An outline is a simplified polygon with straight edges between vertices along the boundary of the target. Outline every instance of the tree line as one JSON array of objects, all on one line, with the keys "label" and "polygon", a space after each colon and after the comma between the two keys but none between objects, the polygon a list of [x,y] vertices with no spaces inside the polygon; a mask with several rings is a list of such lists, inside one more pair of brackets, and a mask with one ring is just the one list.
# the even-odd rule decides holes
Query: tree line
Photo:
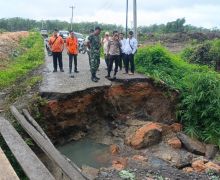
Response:
[{"label": "tree line", "polygon": [[[45,20],[39,21],[30,19],[26,19],[18,17],[14,17],[16,18],[4,18],[0,19],[0,27],[1,31],[12,31],[10,32],[19,31],[24,31],[37,30],[46,29],[50,32],[51,32],[55,29],[64,30],[70,30],[71,26],[69,22],[65,21],[55,20]],[[94,29],[95,26],[99,26],[105,31],[113,31],[117,29],[119,31],[124,31],[124,27],[112,24],[104,24],[96,22],[83,22],[81,23],[73,23],[73,30],[77,32],[80,32],[85,34],[89,33],[89,29]]]},{"label": "tree line", "polygon": [[[26,19],[18,17],[14,17],[16,18],[4,18],[0,19],[0,30],[3,31],[27,31],[35,29],[35,30],[46,29],[50,32],[51,32],[56,28],[60,30],[70,30],[71,26],[69,22],[65,21],[55,20],[45,20],[39,21],[30,19]],[[167,24],[155,24],[148,26],[142,26],[138,27],[138,31],[140,34],[151,33],[167,33],[188,32],[220,32],[220,30],[216,28],[212,29],[208,29],[200,27],[196,27],[191,25],[185,25],[186,21],[185,18],[181,18],[174,21],[166,23]],[[112,24],[101,24],[97,22],[83,22],[79,23],[74,23],[73,26],[73,30],[77,32],[82,32],[80,33],[86,34],[88,33],[90,29],[94,29],[94,27],[98,25],[99,26],[104,30],[102,31],[108,31],[113,32],[111,31],[117,30],[120,32],[124,32],[125,28],[122,26],[120,26]]]},{"label": "tree line", "polygon": [[170,22],[169,22],[165,24],[158,24],[160,25],[155,24],[148,26],[141,26],[138,28],[138,32],[141,33],[170,33],[187,32],[204,32],[202,33],[211,32],[220,32],[220,30],[217,28],[209,29],[201,27],[198,27],[190,25],[185,25],[186,21],[185,18],[180,18],[174,21]]}]

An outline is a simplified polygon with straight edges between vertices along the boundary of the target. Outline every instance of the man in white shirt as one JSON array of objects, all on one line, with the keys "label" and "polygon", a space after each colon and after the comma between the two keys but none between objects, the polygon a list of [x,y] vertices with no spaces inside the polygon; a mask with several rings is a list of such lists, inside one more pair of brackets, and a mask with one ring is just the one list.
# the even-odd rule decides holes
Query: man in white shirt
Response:
[{"label": "man in white shirt", "polygon": [[125,40],[124,35],[125,34],[121,33],[119,35],[121,47],[121,51],[119,64],[120,70],[122,70],[123,64],[125,68],[125,48],[126,38]]},{"label": "man in white shirt", "polygon": [[[124,49],[125,55],[125,74],[134,75],[135,66],[134,63],[134,56],[137,50],[137,46],[138,44],[137,40],[133,37],[133,31],[130,31],[129,34],[129,36],[127,40],[126,41]],[[129,71],[129,65],[130,67],[130,74]]]}]

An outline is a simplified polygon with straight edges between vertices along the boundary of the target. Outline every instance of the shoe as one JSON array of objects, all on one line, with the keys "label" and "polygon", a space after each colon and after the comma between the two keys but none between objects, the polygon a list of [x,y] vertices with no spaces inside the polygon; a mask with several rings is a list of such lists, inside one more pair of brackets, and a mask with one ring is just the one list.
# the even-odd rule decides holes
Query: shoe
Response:
[{"label": "shoe", "polygon": [[134,73],[127,73],[130,75],[134,75]]},{"label": "shoe", "polygon": [[70,78],[74,78],[74,75],[72,74],[71,73]]},{"label": "shoe", "polygon": [[91,77],[91,79],[92,81],[97,83],[98,81],[95,77]]},{"label": "shoe", "polygon": [[108,75],[106,76],[105,77],[105,78],[110,79],[112,77]]},{"label": "shoe", "polygon": [[126,72],[122,73],[125,74],[129,74]]},{"label": "shoe", "polygon": [[98,80],[100,80],[100,78],[96,76],[94,77]]},{"label": "shoe", "polygon": [[112,80],[116,80],[116,76],[115,75],[110,79]]},{"label": "shoe", "polygon": [[58,71],[57,70],[53,70],[54,73]]},{"label": "shoe", "polygon": [[63,68],[62,70],[61,68],[60,72],[64,72]]},{"label": "shoe", "polygon": [[73,71],[76,73],[79,73],[79,71],[77,70]]}]

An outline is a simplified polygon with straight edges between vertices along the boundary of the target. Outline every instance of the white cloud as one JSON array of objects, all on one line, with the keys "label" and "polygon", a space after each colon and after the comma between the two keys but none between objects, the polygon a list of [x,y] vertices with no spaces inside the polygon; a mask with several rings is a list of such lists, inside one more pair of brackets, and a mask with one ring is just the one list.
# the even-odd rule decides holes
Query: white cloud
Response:
[{"label": "white cloud", "polygon": [[[70,5],[75,4],[76,8],[74,10],[74,20],[78,22],[85,21],[96,21],[104,23],[117,24],[125,25],[125,0],[92,0],[94,1],[86,0],[41,0],[35,1],[23,0],[19,0],[19,4],[16,0],[4,1],[4,7],[0,12],[0,17],[21,17],[37,19],[39,20],[44,19],[57,19],[69,21],[70,20],[71,12]],[[138,25],[145,25],[165,23],[171,21],[184,17],[186,18],[187,24],[189,24],[211,28],[214,27],[220,27],[219,17],[220,1],[218,0],[187,0],[183,1],[179,0],[137,0],[138,6]],[[132,18],[132,0],[129,0],[130,4],[129,9],[129,25],[131,24]]]}]

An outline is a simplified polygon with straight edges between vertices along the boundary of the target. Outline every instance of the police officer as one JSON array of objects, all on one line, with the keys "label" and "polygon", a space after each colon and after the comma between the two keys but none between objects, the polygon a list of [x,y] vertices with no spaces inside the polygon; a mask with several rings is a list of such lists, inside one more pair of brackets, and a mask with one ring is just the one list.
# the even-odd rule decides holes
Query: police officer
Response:
[{"label": "police officer", "polygon": [[87,45],[90,50],[90,66],[91,76],[91,80],[94,82],[98,82],[98,80],[101,79],[97,77],[96,74],[99,67],[100,61],[100,53],[101,43],[100,36],[99,36],[101,32],[101,28],[100,27],[96,27],[94,33],[89,36],[88,40]]}]

